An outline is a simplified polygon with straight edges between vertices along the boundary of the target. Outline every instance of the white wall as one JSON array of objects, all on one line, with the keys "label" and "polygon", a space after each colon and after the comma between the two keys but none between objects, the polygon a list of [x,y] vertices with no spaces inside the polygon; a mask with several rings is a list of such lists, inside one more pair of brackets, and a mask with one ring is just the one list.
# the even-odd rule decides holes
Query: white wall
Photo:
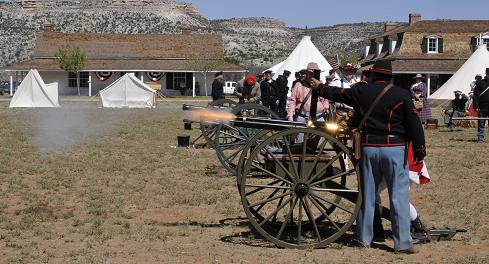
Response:
[{"label": "white wall", "polygon": [[58,91],[59,95],[63,95],[65,93],[68,86],[68,73],[66,72],[42,72],[40,71],[39,73],[44,82],[47,84],[55,82],[59,83],[58,84]]},{"label": "white wall", "polygon": [[[200,89],[200,91],[198,92],[196,91],[197,95],[200,92],[200,96],[205,96],[206,94],[204,82],[204,74],[200,72],[196,72],[198,73],[194,73],[196,78],[195,78],[196,83],[199,83]],[[210,96],[212,91],[212,82],[213,82],[215,77],[214,74],[216,73],[207,73],[207,95]]]},{"label": "white wall", "polygon": [[[58,82],[59,92],[60,95],[77,95],[76,88],[68,88],[68,72],[48,72],[39,72],[45,83]],[[93,97],[101,90],[105,88],[121,77],[120,76],[120,72],[114,72],[110,78],[104,81],[101,81],[96,77],[95,72],[90,72],[91,77],[92,95]],[[180,90],[166,90],[166,76],[165,74],[159,82],[150,82],[144,72],[142,72],[143,76],[143,82],[153,88],[159,88],[161,85],[161,90],[164,95],[171,96],[181,96]],[[201,96],[205,96],[204,77],[203,73],[198,72],[194,73],[195,77],[195,81],[200,85],[200,90],[195,93]],[[207,75],[207,95],[210,96],[212,91],[212,83],[215,77],[213,72],[205,74]],[[88,88],[81,88],[81,94],[87,96],[88,94]]]}]

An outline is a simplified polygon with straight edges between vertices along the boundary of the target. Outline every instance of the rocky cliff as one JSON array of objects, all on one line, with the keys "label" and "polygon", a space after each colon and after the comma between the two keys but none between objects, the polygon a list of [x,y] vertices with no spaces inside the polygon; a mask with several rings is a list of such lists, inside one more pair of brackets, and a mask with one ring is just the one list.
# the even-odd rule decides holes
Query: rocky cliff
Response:
[{"label": "rocky cliff", "polygon": [[[42,24],[49,23],[53,25],[53,30],[61,32],[124,33],[171,33],[180,32],[183,27],[192,29],[196,33],[212,33],[222,35],[225,43],[225,52],[226,56],[249,66],[268,66],[285,58],[295,47],[305,33],[305,29],[290,28],[280,21],[269,18],[250,18],[219,20],[209,20],[200,15],[196,7],[191,4],[165,0],[30,0],[10,0],[0,5],[0,69],[17,61],[27,59],[32,51],[35,40],[35,34],[42,30]],[[379,22],[337,25],[329,27],[313,28],[307,31],[318,48],[325,54],[335,54],[340,51],[346,51],[361,54],[366,38],[382,31],[384,23]]]}]

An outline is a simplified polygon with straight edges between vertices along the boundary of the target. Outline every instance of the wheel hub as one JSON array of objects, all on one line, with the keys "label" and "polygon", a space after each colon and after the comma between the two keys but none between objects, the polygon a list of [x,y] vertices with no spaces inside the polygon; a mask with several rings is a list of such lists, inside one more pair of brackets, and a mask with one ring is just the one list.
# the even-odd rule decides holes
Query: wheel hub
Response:
[{"label": "wheel hub", "polygon": [[297,196],[302,197],[306,196],[309,192],[309,186],[306,184],[304,183],[300,183],[296,185],[295,190],[294,190]]}]

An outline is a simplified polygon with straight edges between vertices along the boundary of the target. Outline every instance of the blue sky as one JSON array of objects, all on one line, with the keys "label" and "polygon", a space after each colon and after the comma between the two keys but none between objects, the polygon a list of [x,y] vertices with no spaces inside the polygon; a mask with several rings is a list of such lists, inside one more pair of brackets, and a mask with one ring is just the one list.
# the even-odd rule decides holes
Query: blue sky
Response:
[{"label": "blue sky", "polygon": [[246,0],[242,1],[226,0],[184,0],[196,5],[203,16],[209,19],[216,19],[240,17],[272,17],[285,22],[287,26],[296,27],[310,27],[325,26],[345,23],[366,22],[381,22],[386,21],[407,22],[409,13],[416,12],[422,14],[423,19],[489,19],[489,0],[372,0],[368,1],[354,0],[341,0],[335,1],[319,0],[297,1],[284,0],[280,1],[267,0]]}]

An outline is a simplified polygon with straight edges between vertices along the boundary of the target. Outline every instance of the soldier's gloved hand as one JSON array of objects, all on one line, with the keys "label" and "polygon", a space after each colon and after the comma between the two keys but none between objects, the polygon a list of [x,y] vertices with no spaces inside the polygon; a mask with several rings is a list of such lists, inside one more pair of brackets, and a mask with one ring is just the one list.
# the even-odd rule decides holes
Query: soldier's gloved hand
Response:
[{"label": "soldier's gloved hand", "polygon": [[419,163],[423,162],[424,158],[426,155],[426,151],[423,149],[415,151],[414,150],[413,157],[413,162],[414,160],[415,164],[419,164]]}]

